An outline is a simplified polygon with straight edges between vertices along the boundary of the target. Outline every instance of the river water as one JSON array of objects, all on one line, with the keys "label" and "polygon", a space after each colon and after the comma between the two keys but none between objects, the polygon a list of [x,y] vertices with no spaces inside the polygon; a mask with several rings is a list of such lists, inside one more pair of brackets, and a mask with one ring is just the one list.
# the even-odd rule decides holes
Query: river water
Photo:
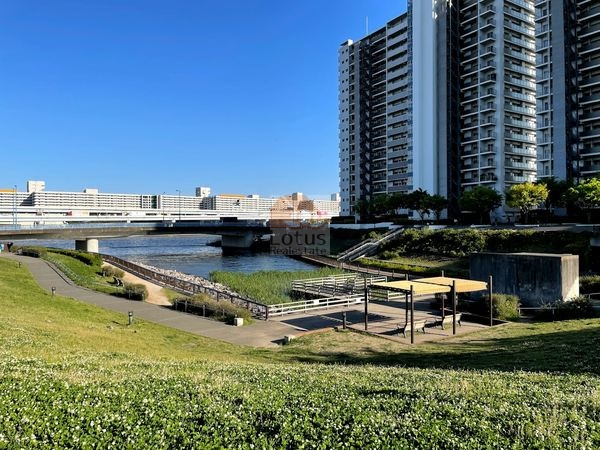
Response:
[{"label": "river water", "polygon": [[[139,236],[110,239],[100,239],[99,244],[100,253],[109,254],[129,261],[142,263],[165,269],[169,269],[209,278],[210,272],[219,270],[226,271],[249,273],[262,270],[280,270],[284,271],[311,270],[313,266],[297,260],[278,255],[272,255],[267,252],[250,252],[233,255],[223,255],[222,248],[206,245],[216,240],[215,236],[205,235],[173,235],[169,236]],[[13,242],[18,246],[33,245],[69,249],[74,249],[74,240],[23,240]]]}]

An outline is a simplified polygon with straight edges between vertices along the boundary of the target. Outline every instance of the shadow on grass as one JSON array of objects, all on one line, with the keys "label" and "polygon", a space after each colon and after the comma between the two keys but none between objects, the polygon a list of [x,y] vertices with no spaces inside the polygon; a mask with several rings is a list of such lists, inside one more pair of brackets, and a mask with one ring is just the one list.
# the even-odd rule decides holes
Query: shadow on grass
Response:
[{"label": "shadow on grass", "polygon": [[600,326],[597,321],[587,327],[575,330],[535,333],[519,336],[488,338],[483,334],[478,334],[470,339],[463,339],[459,341],[428,344],[423,344],[393,352],[384,348],[362,347],[359,354],[355,354],[345,349],[338,351],[313,351],[309,348],[301,348],[297,353],[293,350],[287,354],[291,360],[307,363],[318,363],[398,366],[420,368],[478,370],[555,372],[577,374],[591,374],[600,375]]}]

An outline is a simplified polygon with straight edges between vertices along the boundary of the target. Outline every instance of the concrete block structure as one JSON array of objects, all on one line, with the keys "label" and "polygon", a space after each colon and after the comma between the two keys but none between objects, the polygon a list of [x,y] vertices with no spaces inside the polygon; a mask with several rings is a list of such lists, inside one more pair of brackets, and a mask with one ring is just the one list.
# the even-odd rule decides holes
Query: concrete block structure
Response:
[{"label": "concrete block structure", "polygon": [[566,301],[579,296],[579,255],[563,254],[519,253],[475,253],[470,256],[470,278],[476,280],[487,281],[492,274],[493,279],[493,292],[515,295],[519,297],[522,304],[526,306],[538,306],[559,300]]}]

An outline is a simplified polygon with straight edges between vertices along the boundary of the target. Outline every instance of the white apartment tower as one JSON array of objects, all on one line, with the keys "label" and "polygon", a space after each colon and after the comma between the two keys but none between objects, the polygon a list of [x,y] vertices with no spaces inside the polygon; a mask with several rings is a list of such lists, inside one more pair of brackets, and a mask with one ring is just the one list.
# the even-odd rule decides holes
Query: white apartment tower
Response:
[{"label": "white apartment tower", "polygon": [[[349,40],[340,45],[338,54],[339,76],[339,161],[341,208],[341,215],[352,215],[356,201],[370,199],[377,195],[423,188],[430,192],[437,192],[437,169],[435,153],[435,121],[430,118],[436,111],[435,82],[436,77],[434,43],[430,38],[434,33],[435,22],[430,8],[424,8],[426,2],[415,2],[408,12],[389,22],[382,28],[356,42]],[[421,28],[411,28],[411,17],[420,17]]]},{"label": "white apartment tower", "polygon": [[533,0],[465,0],[460,3],[460,109],[461,125],[460,148],[462,189],[484,184],[502,193],[513,184],[536,180],[536,93],[534,5]]},{"label": "white apartment tower", "polygon": [[342,214],[352,214],[352,207],[359,199],[369,199],[378,194],[425,189],[431,194],[440,194],[450,199],[455,209],[459,191],[483,184],[502,192],[513,184],[536,180],[536,109],[535,0],[421,0],[409,2],[408,12],[391,21],[384,27],[356,42],[346,41],[339,49],[340,183]]}]

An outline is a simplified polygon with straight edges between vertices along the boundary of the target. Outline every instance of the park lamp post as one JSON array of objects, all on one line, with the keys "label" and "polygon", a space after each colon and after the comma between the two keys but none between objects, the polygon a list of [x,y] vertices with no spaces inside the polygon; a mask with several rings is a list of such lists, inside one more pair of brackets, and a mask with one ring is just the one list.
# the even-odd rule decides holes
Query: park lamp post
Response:
[{"label": "park lamp post", "polygon": [[13,223],[14,229],[18,229],[17,207],[17,185],[14,185],[13,196]]}]

